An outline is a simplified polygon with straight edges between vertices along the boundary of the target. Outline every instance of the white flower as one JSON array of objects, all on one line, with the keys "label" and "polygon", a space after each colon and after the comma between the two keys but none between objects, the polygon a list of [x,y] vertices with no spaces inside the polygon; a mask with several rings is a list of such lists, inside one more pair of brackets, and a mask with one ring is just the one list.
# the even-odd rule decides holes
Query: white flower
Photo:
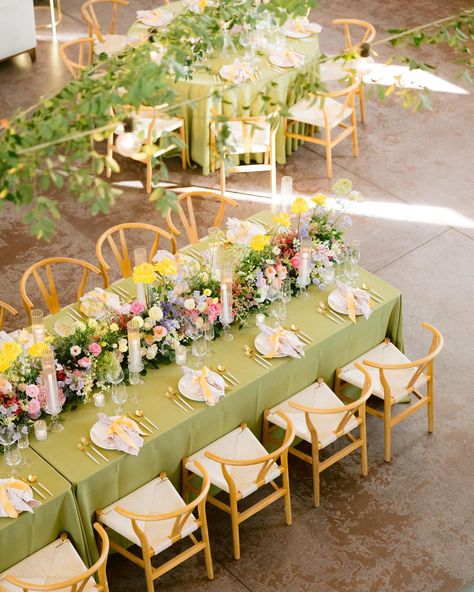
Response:
[{"label": "white flower", "polygon": [[86,325],[81,321],[76,321],[76,329],[77,329],[82,332],[83,331],[86,329]]},{"label": "white flower", "polygon": [[144,324],[143,326],[145,330],[150,330],[154,327],[155,323],[155,321],[154,321],[149,318],[147,318],[146,320],[145,318]]},{"label": "white flower", "polygon": [[184,301],[184,306],[186,310],[192,310],[194,309],[196,305],[194,300],[193,298],[189,298],[185,300]]},{"label": "white flower", "polygon": [[203,303],[199,303],[197,307],[197,310],[202,313],[206,311],[207,307],[207,302],[201,302]]},{"label": "white flower", "polygon": [[209,274],[206,272],[202,272],[201,274],[201,278],[203,282],[208,282],[209,280]]},{"label": "white flower", "polygon": [[119,97],[123,97],[127,92],[127,89],[125,87],[121,86],[117,88],[117,93]]},{"label": "white flower", "polygon": [[132,320],[137,322],[139,327],[143,327],[144,323],[144,321],[142,317],[140,316],[134,316]]},{"label": "white flower", "polygon": [[145,357],[147,353],[147,348],[145,347],[141,347],[140,349],[140,353],[141,357]]},{"label": "white flower", "polygon": [[75,357],[79,355],[81,353],[81,349],[79,346],[75,345],[70,348],[70,352],[71,356]]},{"label": "white flower", "polygon": [[156,344],[152,344],[147,350],[146,354],[146,358],[149,360],[153,360],[156,356],[158,349],[157,345]]},{"label": "white flower", "polygon": [[123,338],[118,341],[118,347],[120,352],[123,353],[127,352],[128,348],[128,343],[127,339]]},{"label": "white flower", "polygon": [[96,320],[92,318],[88,320],[88,326],[93,329],[96,329],[98,326],[98,324]]},{"label": "white flower", "polygon": [[159,46],[155,44],[155,47],[159,50],[157,51],[151,51],[150,54],[150,59],[155,63],[159,65],[162,61],[165,53],[165,49],[163,46]]},{"label": "white flower", "polygon": [[153,320],[159,322],[163,317],[163,313],[162,309],[158,306],[152,306],[149,310],[148,312],[149,318]]},{"label": "white flower", "polygon": [[363,195],[358,191],[354,190],[350,192],[348,196],[348,199],[352,201],[363,202],[365,199]]},{"label": "white flower", "polygon": [[276,247],[273,247],[272,251],[274,255],[279,255],[281,251],[279,247],[275,246]]},{"label": "white flower", "polygon": [[202,317],[198,317],[195,321],[195,326],[199,328],[201,328],[202,327],[204,323],[204,319]]}]

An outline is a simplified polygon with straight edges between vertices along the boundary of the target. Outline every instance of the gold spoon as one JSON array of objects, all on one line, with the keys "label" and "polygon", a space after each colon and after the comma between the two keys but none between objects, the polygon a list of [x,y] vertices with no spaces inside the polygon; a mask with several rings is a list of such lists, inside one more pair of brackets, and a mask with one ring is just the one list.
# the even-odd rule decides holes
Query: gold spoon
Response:
[{"label": "gold spoon", "polygon": [[85,453],[92,461],[99,465],[101,464],[96,458],[87,451],[85,446],[79,443],[77,446],[80,451]]},{"label": "gold spoon", "polygon": [[53,497],[53,495],[49,489],[45,487],[42,483],[38,481],[38,479],[37,475],[31,474],[30,473],[27,477],[27,479],[30,484],[34,484],[36,483],[46,491],[49,495]]},{"label": "gold spoon", "polygon": [[256,362],[263,367],[263,368],[268,369],[268,366],[267,366],[256,357],[255,357],[253,352],[249,349],[246,349],[245,354],[248,357]]},{"label": "gold spoon", "polygon": [[329,314],[331,314],[340,320],[344,322],[345,322],[346,319],[345,319],[336,312],[331,309],[323,303],[320,304],[321,309],[328,313]]},{"label": "gold spoon", "polygon": [[299,333],[308,340],[312,342],[313,340],[310,336],[300,329],[299,326],[295,325],[296,324],[291,324],[290,326],[291,330],[297,333]]},{"label": "gold spoon", "polygon": [[344,324],[338,320],[334,317],[331,316],[327,311],[322,309],[319,306],[318,310],[318,314],[319,313],[327,318],[340,325]]},{"label": "gold spoon", "polygon": [[226,369],[225,365],[221,364],[220,363],[217,367],[218,372],[222,374],[224,373],[228,375],[232,381],[236,382],[234,383],[239,383],[239,380],[228,371]]},{"label": "gold spoon", "polygon": [[369,286],[365,283],[362,284],[362,289],[367,291],[373,299],[379,302],[382,302],[383,298],[379,293],[368,287]]},{"label": "gold spoon", "polygon": [[164,393],[166,398],[170,401],[176,404],[182,411],[186,412],[188,411],[179,401],[175,399],[169,391],[168,391]]},{"label": "gold spoon", "polygon": [[33,491],[43,499],[47,499],[46,498],[42,492],[39,489],[29,482],[27,478],[23,476],[20,476],[21,481],[25,483],[26,484],[30,484]]},{"label": "gold spoon", "polygon": [[158,426],[148,418],[141,409],[136,409],[134,413],[135,413],[135,416],[139,418],[143,418],[145,420],[150,424],[157,430],[159,430]]},{"label": "gold spoon", "polygon": [[131,413],[127,413],[128,417],[134,421],[142,430],[146,428],[147,432],[142,432],[141,435],[143,436],[147,436],[152,434],[152,431],[150,427],[143,422],[138,420],[136,416]]}]

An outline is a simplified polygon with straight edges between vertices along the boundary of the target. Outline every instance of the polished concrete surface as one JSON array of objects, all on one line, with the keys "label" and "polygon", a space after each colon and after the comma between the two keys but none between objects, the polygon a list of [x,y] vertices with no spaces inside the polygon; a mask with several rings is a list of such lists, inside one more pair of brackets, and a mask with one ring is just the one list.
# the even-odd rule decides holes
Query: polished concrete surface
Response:
[{"label": "polished concrete surface", "polygon": [[[291,461],[294,525],[285,527],[282,504],[276,504],[241,526],[242,558],[237,562],[232,559],[230,525],[226,516],[211,508],[208,512],[217,579],[208,583],[201,558],[194,558],[167,575],[156,586],[164,590],[227,591],[410,592],[460,592],[474,589],[473,474],[474,464],[472,386],[472,300],[474,273],[474,188],[474,102],[471,94],[463,94],[447,49],[427,47],[418,55],[439,66],[436,73],[445,90],[431,93],[435,111],[413,114],[390,102],[381,104],[372,96],[367,101],[367,123],[359,128],[360,156],[354,160],[349,141],[334,149],[334,178],[349,177],[367,200],[355,208],[351,235],[362,240],[362,265],[403,290],[406,345],[408,356],[421,356],[429,344],[419,322],[428,321],[441,329],[447,342],[436,366],[436,430],[428,436],[425,413],[421,412],[394,428],[392,464],[383,463],[382,423],[371,416],[368,421],[369,451],[369,478],[360,478],[357,455],[345,459],[322,474],[322,503],[320,509],[312,509],[310,469],[298,460]],[[22,216],[8,204],[1,214],[0,257],[3,279],[0,297],[21,308],[17,285],[22,272],[34,261],[57,253],[94,260],[94,243],[101,232],[113,224],[126,221],[148,221],[164,224],[141,189],[128,189],[110,214],[92,217],[65,194],[58,193],[63,217],[53,243],[35,242],[18,223]],[[335,51],[342,38],[330,28],[330,19],[347,15],[371,20],[383,38],[386,28],[415,25],[451,14],[466,4],[461,0],[432,3],[428,0],[365,1],[356,4],[348,0],[322,0],[312,17],[325,27],[320,39],[323,51]],[[26,55],[0,64],[0,117],[9,116],[15,108],[29,106],[40,94],[52,92],[69,78],[53,46],[48,40],[39,42],[37,64],[31,65]],[[325,161],[322,149],[304,146],[277,173],[294,176],[296,193],[310,195],[331,186],[325,176]],[[263,207],[268,191],[267,174],[231,176],[228,188],[242,199],[239,215],[245,216]],[[110,559],[108,568],[111,591],[122,592],[145,590],[144,579],[139,569],[115,556]],[[171,181],[179,187],[218,187],[218,176],[202,177],[197,167],[182,174],[178,161],[171,163]],[[63,0],[65,18],[58,32],[63,39],[86,32],[77,12],[82,0]],[[113,181],[144,181],[144,169],[138,164],[122,159],[122,171]],[[154,6],[153,0],[133,1],[119,24],[124,32],[136,9]],[[205,229],[210,224],[209,212],[202,211],[199,219]],[[59,281],[66,300],[70,296],[65,276]],[[388,53],[380,48],[380,60]]]}]

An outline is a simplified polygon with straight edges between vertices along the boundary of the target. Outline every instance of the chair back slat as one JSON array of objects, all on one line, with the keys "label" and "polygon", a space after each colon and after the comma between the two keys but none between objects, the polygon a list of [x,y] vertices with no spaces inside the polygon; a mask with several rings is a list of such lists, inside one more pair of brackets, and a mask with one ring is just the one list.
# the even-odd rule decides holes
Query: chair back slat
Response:
[{"label": "chair back slat", "polygon": [[[81,14],[83,18],[88,26],[88,32],[89,36],[95,36],[101,44],[104,40],[104,36],[103,31],[106,30],[108,34],[114,34],[116,30],[116,26],[119,8],[121,6],[125,6],[129,4],[128,0],[87,0],[81,7]],[[101,25],[100,19],[98,17],[96,11],[96,7],[109,5],[112,4],[112,12],[108,26]]]},{"label": "chair back slat", "polygon": [[[338,25],[342,25],[344,31],[345,49],[350,50],[360,46],[363,43],[371,43],[377,34],[374,26],[370,22],[358,19],[343,18],[333,20],[331,24]],[[353,41],[352,32],[355,28],[361,33],[360,41],[356,42]]]},{"label": "chair back slat", "polygon": [[94,37],[84,37],[64,43],[60,47],[59,52],[62,60],[68,69],[74,79],[78,79],[83,71],[93,62],[93,49]]},{"label": "chair back slat", "polygon": [[7,312],[13,316],[17,316],[18,312],[14,307],[9,304],[5,302],[0,300],[0,330],[1,330],[4,324],[6,311]]}]

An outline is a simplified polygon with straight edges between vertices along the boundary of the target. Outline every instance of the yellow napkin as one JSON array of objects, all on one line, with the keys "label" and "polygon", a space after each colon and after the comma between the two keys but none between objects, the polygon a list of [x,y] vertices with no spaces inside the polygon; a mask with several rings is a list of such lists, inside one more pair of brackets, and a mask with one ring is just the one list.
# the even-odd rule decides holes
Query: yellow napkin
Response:
[{"label": "yellow napkin", "polygon": [[346,296],[347,305],[349,318],[355,323],[356,323],[356,315],[355,302],[354,295],[350,292],[348,292]]},{"label": "yellow napkin", "polygon": [[136,445],[123,428],[122,426],[125,426],[133,430],[136,430],[136,427],[133,421],[124,417],[120,417],[114,420],[113,420],[109,427],[108,426],[107,434],[112,434],[116,435],[122,439],[126,444],[132,448],[138,448]]},{"label": "yellow napkin", "polygon": [[206,401],[211,404],[214,402],[213,396],[211,391],[207,380],[208,376],[208,368],[204,366],[199,374],[193,376],[193,381],[199,385]]},{"label": "yellow napkin", "polygon": [[273,358],[278,352],[279,347],[280,343],[280,339],[283,335],[285,331],[282,327],[278,327],[269,338],[270,343],[272,343],[273,349],[271,353],[265,355],[264,357],[269,358]]},{"label": "yellow napkin", "polygon": [[297,32],[306,32],[307,30],[306,25],[303,23],[299,21],[294,21],[293,26],[293,30]]},{"label": "yellow napkin", "polygon": [[18,513],[9,499],[7,493],[7,489],[18,489],[24,491],[28,489],[28,485],[20,482],[11,482],[0,485],[0,502],[9,518],[18,518]]}]

